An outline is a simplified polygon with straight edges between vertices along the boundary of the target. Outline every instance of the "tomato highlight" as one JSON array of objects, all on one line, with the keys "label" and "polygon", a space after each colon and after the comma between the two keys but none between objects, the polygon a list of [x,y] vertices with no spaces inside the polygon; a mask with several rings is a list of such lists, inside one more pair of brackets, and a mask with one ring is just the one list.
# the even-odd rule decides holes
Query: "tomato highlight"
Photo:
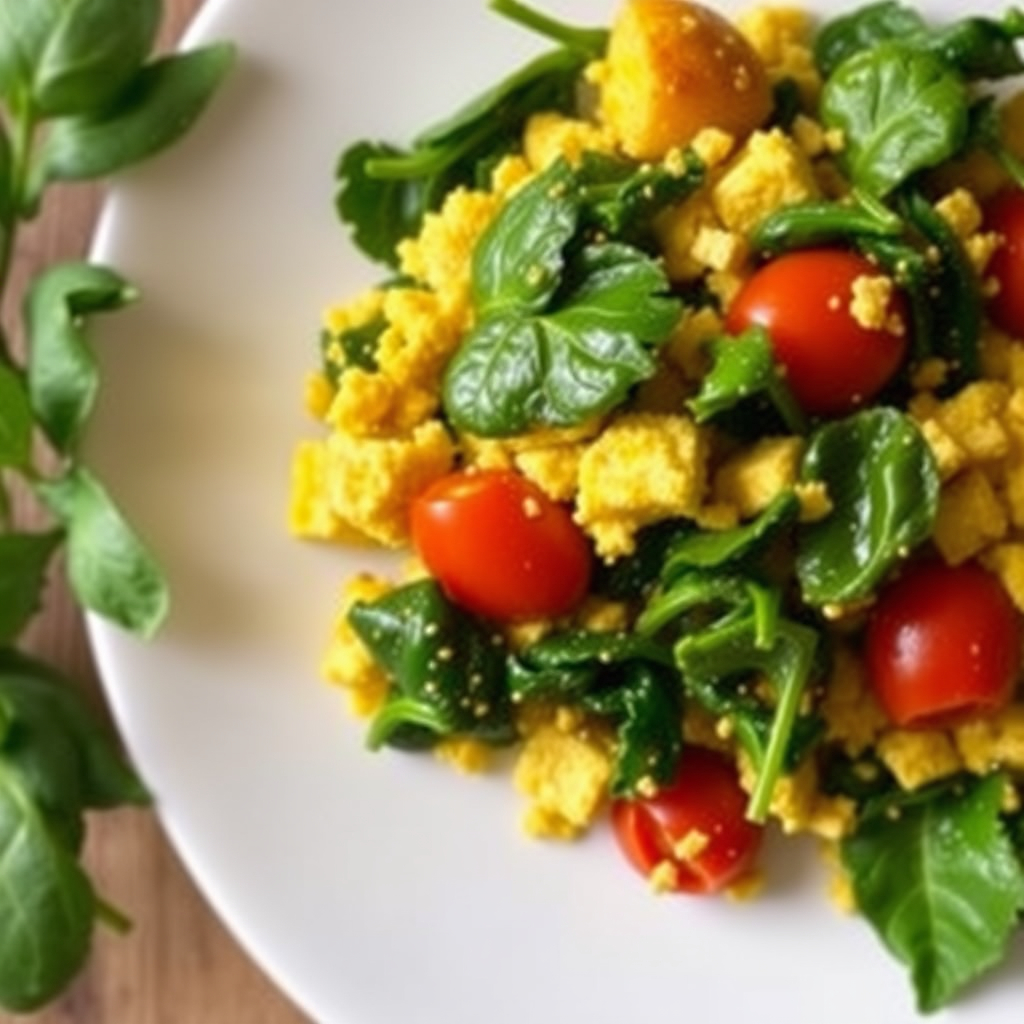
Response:
[{"label": "tomato highlight", "polygon": [[866,642],[867,667],[873,691],[891,721],[898,726],[912,728],[947,727],[997,711],[1009,702],[1016,687],[1021,664],[1022,625],[1020,615],[999,579],[975,563],[952,566],[936,561],[911,566],[881,593],[869,621]]},{"label": "tomato highlight", "polygon": [[726,755],[697,746],[685,749],[675,779],[652,796],[615,800],[611,809],[612,826],[620,848],[633,867],[664,890],[693,894],[718,893],[751,872],[758,856],[764,829],[746,818],[748,796],[739,783],[734,763]]},{"label": "tomato highlight", "polygon": [[503,621],[556,617],[571,611],[588,591],[593,555],[588,541],[566,507],[550,499],[537,485],[512,470],[457,471],[438,480],[411,503],[412,543],[427,568],[454,602],[481,616]]},{"label": "tomato highlight", "polygon": [[845,414],[868,403],[893,377],[901,365],[908,346],[909,307],[902,293],[894,290],[874,317],[884,326],[864,326],[851,312],[856,281],[881,278],[880,270],[866,258],[846,250],[821,248],[794,251],[767,262],[749,278],[728,308],[725,327],[730,334],[738,334],[756,325],[764,328],[771,337],[774,352],[794,396],[805,411],[815,415],[832,416]]}]

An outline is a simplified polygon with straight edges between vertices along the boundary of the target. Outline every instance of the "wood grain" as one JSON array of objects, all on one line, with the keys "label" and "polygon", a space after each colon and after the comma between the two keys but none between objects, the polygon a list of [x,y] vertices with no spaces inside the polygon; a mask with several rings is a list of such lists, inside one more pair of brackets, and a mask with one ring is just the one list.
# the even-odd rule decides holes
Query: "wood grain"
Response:
[{"label": "wood grain", "polygon": [[[130,914],[136,925],[126,937],[98,931],[93,956],[84,972],[61,1000],[28,1019],[37,1024],[304,1024],[309,1019],[294,1008],[257,969],[207,907],[182,868],[151,812],[120,811],[96,816],[91,822],[85,861],[99,889],[107,899]],[[20,287],[36,269],[56,260],[84,254],[101,197],[95,188],[61,188],[50,197],[39,219],[20,237],[10,296],[20,295]],[[102,698],[80,616],[58,579],[54,581],[45,609],[30,631],[28,646],[82,683],[102,711]],[[171,45],[201,4],[202,0],[166,0],[162,45]],[[13,328],[15,308],[5,309],[5,323]],[[0,1024],[27,1020],[0,1013]]]}]

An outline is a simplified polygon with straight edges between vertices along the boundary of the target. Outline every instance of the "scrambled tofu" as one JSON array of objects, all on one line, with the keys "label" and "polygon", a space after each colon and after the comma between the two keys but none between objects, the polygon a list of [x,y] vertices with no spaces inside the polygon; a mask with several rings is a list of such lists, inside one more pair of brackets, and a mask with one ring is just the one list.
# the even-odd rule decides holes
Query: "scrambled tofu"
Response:
[{"label": "scrambled tofu", "polygon": [[706,487],[707,441],[703,431],[685,415],[626,414],[615,420],[584,452],[580,461],[576,519],[593,538],[598,556],[611,560],[630,553],[634,549],[636,532],[643,526],[671,517],[695,517],[701,506]]}]

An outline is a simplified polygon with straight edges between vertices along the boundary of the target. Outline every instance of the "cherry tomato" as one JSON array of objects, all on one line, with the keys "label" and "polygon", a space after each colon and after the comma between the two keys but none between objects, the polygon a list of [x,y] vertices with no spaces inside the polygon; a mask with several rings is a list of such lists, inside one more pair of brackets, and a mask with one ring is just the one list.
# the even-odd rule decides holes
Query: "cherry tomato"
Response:
[{"label": "cherry tomato", "polygon": [[739,784],[735,766],[728,756],[703,748],[691,747],[684,750],[675,780],[652,796],[618,800],[612,803],[611,818],[617,842],[630,863],[646,877],[666,862],[671,866],[668,878],[669,888],[688,893],[717,893],[751,871],[759,852],[764,829],[745,818],[748,796]]},{"label": "cherry tomato", "polygon": [[848,413],[876,395],[898,370],[906,353],[910,323],[906,298],[895,290],[886,310],[886,321],[899,325],[896,329],[863,327],[850,313],[853,283],[862,276],[879,277],[879,268],[858,254],[840,249],[807,249],[783,255],[760,267],[740,290],[727,311],[726,329],[735,335],[755,325],[765,328],[770,334],[776,358],[785,370],[787,382],[800,405],[809,413],[828,416]]},{"label": "cherry tomato", "polygon": [[514,471],[499,470],[459,471],[439,479],[411,503],[411,529],[414,546],[427,567],[453,601],[482,616],[507,621],[563,615],[577,605],[588,589],[592,561],[590,545],[566,507],[551,500],[533,483]]},{"label": "cherry tomato", "polygon": [[986,228],[1001,235],[1003,240],[989,261],[986,273],[998,283],[998,290],[989,303],[989,312],[994,322],[1005,331],[1018,338],[1024,338],[1024,191],[1019,188],[1009,188],[1000,192],[987,204],[985,212]]},{"label": "cherry tomato", "polygon": [[910,567],[881,593],[868,623],[866,655],[871,685],[888,716],[896,725],[906,727],[944,727],[993,712],[1009,702],[1016,685],[1021,659],[1021,619],[1009,596],[997,578],[973,562],[954,566],[928,561]]}]

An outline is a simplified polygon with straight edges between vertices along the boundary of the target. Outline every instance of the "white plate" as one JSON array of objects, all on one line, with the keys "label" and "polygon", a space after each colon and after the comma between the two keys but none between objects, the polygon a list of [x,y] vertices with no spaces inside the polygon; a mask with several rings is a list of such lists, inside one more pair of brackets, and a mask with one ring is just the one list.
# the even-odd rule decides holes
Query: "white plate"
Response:
[{"label": "white plate", "polygon": [[[361,725],[348,717],[340,696],[320,681],[317,668],[341,578],[366,557],[295,543],[284,530],[290,455],[296,440],[316,430],[301,410],[302,380],[315,361],[320,310],[376,276],[352,250],[332,211],[333,167],[341,144],[367,134],[403,140],[543,44],[486,11],[482,0],[210,0],[187,42],[232,38],[241,46],[241,66],[186,144],[118,183],[102,223],[94,254],[124,270],[143,290],[141,304],[98,325],[105,386],[91,445],[94,462],[168,570],[175,609],[159,639],[147,645],[94,621],[91,633],[119,724],[178,848],[213,905],[265,969],[321,1024],[521,1024],[527,1021],[607,1024],[675,1016],[714,1021],[783,1020],[794,1024],[914,1021],[909,982],[861,922],[838,914],[825,897],[827,873],[807,846],[774,841],[765,896],[750,904],[654,897],[621,861],[604,830],[575,847],[531,843],[518,832],[519,803],[505,775],[465,779],[421,756],[364,752]],[[962,1000],[955,1017],[970,1024],[1004,1021],[1024,1007],[1024,950],[1018,942],[1013,963]],[[559,0],[551,10],[579,22],[607,23],[612,0]]]}]

